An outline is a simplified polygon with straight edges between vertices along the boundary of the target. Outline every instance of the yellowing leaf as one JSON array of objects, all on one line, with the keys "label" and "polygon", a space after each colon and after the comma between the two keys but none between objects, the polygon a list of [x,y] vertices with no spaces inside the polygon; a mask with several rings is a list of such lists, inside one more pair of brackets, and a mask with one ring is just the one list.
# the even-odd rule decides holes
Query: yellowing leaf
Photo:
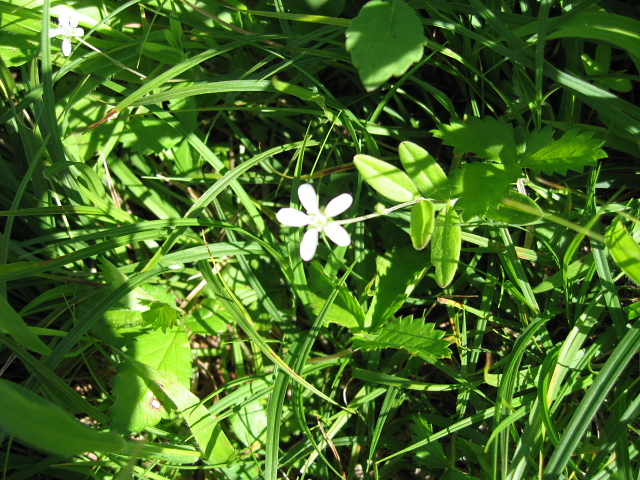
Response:
[{"label": "yellowing leaf", "polygon": [[404,74],[412,64],[421,60],[426,40],[424,33],[424,28],[417,13],[402,0],[389,1],[373,0],[363,6],[356,18],[351,20],[350,25],[346,32],[346,50],[351,53],[352,62],[358,69],[360,77],[367,91],[375,90],[392,76],[399,76]]}]

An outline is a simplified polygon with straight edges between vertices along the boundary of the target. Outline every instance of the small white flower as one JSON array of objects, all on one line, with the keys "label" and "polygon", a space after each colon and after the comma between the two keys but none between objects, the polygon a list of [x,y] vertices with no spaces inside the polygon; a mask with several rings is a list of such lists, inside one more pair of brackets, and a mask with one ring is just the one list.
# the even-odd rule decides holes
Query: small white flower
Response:
[{"label": "small white flower", "polygon": [[59,16],[58,23],[58,28],[51,28],[49,31],[49,37],[51,38],[59,36],[63,38],[62,45],[62,52],[67,57],[71,55],[72,47],[71,39],[74,37],[80,37],[84,35],[84,30],[78,27],[78,19],[63,14]]},{"label": "small white flower", "polygon": [[320,209],[318,197],[312,185],[303,183],[298,190],[298,196],[307,213],[291,208],[280,209],[277,214],[278,221],[286,226],[297,227],[309,226],[300,245],[300,253],[303,260],[308,261],[314,257],[317,248],[319,233],[324,233],[335,243],[340,246],[348,246],[351,242],[350,236],[343,226],[331,220],[336,216],[344,212],[352,205],[353,197],[347,193],[342,194],[330,201],[325,208]]}]

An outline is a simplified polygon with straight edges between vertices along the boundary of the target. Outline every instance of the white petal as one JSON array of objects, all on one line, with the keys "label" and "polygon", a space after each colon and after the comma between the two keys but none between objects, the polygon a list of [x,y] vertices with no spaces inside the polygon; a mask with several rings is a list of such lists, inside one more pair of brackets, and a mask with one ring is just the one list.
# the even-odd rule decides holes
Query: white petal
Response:
[{"label": "white petal", "polygon": [[84,29],[79,27],[77,28],[75,28],[71,34],[71,35],[76,37],[80,37],[84,35]]},{"label": "white petal", "polygon": [[315,255],[317,249],[319,233],[317,229],[310,228],[305,234],[301,243],[300,248],[300,255],[304,261],[310,261]]},{"label": "white petal", "polygon": [[353,198],[349,193],[344,193],[333,199],[328,203],[324,211],[325,215],[330,218],[338,215],[344,212],[349,209],[353,202]]},{"label": "white petal", "polygon": [[314,214],[319,212],[319,204],[318,197],[313,186],[310,184],[302,184],[298,190],[298,195],[301,202],[303,206],[309,214]]},{"label": "white petal", "polygon": [[70,17],[68,20],[68,23],[69,27],[74,28],[78,27],[78,19],[74,17]]},{"label": "white petal", "polygon": [[299,210],[291,208],[283,208],[278,211],[276,216],[279,222],[287,226],[296,227],[300,227],[305,226],[310,224],[312,220],[307,214]]},{"label": "white petal", "polygon": [[72,44],[70,39],[68,38],[64,38],[62,42],[62,53],[67,57],[71,55],[72,48]]},{"label": "white petal", "polygon": [[62,29],[58,28],[51,28],[49,31],[49,37],[52,38],[63,34],[64,33]]},{"label": "white petal", "polygon": [[59,16],[58,23],[61,28],[69,27],[70,23],[70,19],[68,15],[64,14],[62,14]]},{"label": "white petal", "polygon": [[350,236],[346,229],[337,223],[331,222],[323,228],[323,232],[335,243],[340,246],[347,247],[351,242]]}]

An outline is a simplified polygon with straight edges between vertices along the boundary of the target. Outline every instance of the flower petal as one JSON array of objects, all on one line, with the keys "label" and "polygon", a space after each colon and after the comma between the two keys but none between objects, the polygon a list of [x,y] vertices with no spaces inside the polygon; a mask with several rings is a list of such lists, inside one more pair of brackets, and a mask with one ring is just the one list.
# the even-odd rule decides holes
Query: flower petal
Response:
[{"label": "flower petal", "polygon": [[49,37],[52,38],[63,34],[64,33],[62,29],[58,28],[53,28],[49,29]]},{"label": "flower petal", "polygon": [[75,29],[77,26],[78,28],[78,19],[74,17],[69,17],[68,22],[68,26]]},{"label": "flower petal", "polygon": [[335,222],[331,222],[323,228],[323,232],[335,243],[340,246],[347,247],[351,242],[350,236],[346,229],[339,224]]},{"label": "flower petal", "polygon": [[68,28],[70,25],[70,20],[69,16],[65,14],[61,14],[58,19],[58,25],[62,28]]},{"label": "flower petal", "polygon": [[310,261],[315,255],[317,249],[319,233],[317,229],[311,227],[305,234],[301,243],[300,248],[300,255],[304,261]]},{"label": "flower petal", "polygon": [[319,204],[318,197],[313,186],[310,184],[302,184],[298,190],[298,195],[301,202],[303,206],[309,214],[314,214],[319,212]]},{"label": "flower petal", "polygon": [[294,227],[299,227],[306,226],[310,224],[312,220],[307,214],[299,210],[291,208],[283,208],[278,211],[276,215],[278,221],[284,225]]},{"label": "flower petal", "polygon": [[80,27],[76,28],[75,28],[71,34],[72,36],[76,37],[80,37],[84,35],[84,29]]},{"label": "flower petal", "polygon": [[325,216],[330,217],[330,218],[338,215],[344,212],[349,209],[353,202],[353,198],[349,193],[345,193],[336,197],[329,202],[326,207],[324,211]]},{"label": "flower petal", "polygon": [[62,42],[62,52],[65,56],[69,57],[71,54],[72,48],[72,44],[70,39],[68,38],[64,38]]}]

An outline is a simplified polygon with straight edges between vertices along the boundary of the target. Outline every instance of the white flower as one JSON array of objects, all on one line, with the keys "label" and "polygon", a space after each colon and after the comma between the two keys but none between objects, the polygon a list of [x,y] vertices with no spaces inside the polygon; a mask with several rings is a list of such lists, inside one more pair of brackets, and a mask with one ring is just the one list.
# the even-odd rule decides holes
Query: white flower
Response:
[{"label": "white flower", "polygon": [[51,38],[59,36],[63,38],[62,45],[62,52],[67,57],[71,55],[72,46],[71,39],[74,37],[80,37],[84,35],[84,30],[78,27],[78,19],[62,14],[60,14],[58,21],[59,28],[53,28],[49,30],[49,37]]},{"label": "white flower", "polygon": [[344,227],[331,219],[344,212],[352,205],[353,197],[347,193],[342,194],[330,201],[325,208],[320,209],[318,197],[312,185],[303,183],[298,190],[298,196],[307,213],[291,208],[280,209],[277,214],[277,218],[280,223],[293,227],[309,227],[303,238],[300,247],[300,253],[303,260],[308,261],[314,257],[317,248],[319,233],[324,233],[335,243],[340,246],[348,246],[351,242],[350,236]]}]

